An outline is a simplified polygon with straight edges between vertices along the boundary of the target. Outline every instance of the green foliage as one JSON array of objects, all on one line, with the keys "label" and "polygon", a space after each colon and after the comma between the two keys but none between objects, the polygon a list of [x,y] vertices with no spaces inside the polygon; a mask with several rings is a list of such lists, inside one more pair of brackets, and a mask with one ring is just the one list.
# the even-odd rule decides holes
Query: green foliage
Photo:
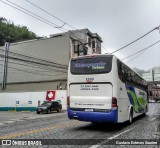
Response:
[{"label": "green foliage", "polygon": [[6,21],[8,20],[2,17],[0,17],[0,46],[4,46],[5,42],[13,43],[15,42],[27,40],[34,39],[36,38],[36,34],[28,30],[29,29],[25,26],[23,26],[17,25],[19,26],[14,25],[14,23],[10,21]]}]

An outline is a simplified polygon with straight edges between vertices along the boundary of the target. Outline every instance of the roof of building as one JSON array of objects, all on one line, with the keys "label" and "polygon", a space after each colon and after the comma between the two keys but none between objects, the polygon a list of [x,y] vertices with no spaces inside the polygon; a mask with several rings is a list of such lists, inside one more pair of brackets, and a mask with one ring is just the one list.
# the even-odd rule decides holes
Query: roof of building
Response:
[{"label": "roof of building", "polygon": [[76,30],[78,31],[84,31],[90,36],[93,38],[97,38],[100,42],[103,42],[101,37],[96,33],[93,33],[87,28],[83,29]]},{"label": "roof of building", "polygon": [[38,37],[35,39],[22,41],[13,43],[10,44],[12,45],[23,44],[24,43],[33,42],[37,41],[42,40],[53,38],[63,36],[68,33],[71,32],[80,32],[85,33],[92,37],[92,38],[96,38],[99,40],[97,41],[103,42],[101,37],[96,33],[93,33],[87,28],[83,29],[72,30],[67,32],[61,33],[51,34],[50,37],[45,37],[47,36],[43,37]]}]

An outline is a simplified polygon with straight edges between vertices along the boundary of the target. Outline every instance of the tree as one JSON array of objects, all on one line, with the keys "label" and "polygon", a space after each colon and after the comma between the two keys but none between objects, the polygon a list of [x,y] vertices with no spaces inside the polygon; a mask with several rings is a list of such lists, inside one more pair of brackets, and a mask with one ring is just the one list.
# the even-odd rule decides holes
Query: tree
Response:
[{"label": "tree", "polygon": [[14,23],[2,17],[0,17],[0,46],[4,46],[5,42],[13,43],[15,42],[27,40],[34,39],[36,38],[36,34],[28,30],[28,28],[26,26],[14,25]]}]

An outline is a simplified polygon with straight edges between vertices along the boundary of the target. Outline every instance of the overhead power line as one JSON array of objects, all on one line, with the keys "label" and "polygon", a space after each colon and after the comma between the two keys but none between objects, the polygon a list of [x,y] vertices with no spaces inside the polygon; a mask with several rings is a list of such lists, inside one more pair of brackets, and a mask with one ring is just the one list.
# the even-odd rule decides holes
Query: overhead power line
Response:
[{"label": "overhead power line", "polygon": [[[10,54],[16,55],[16,57],[12,56],[9,56],[8,59],[16,60],[17,61],[26,63],[31,64],[35,64],[41,66],[45,66],[53,68],[57,68],[52,70],[59,71],[65,70],[67,69],[67,65],[64,65],[53,62],[46,60],[44,60],[30,56],[28,56],[21,54],[12,52],[8,51],[9,52],[10,52]],[[0,1],[1,2],[7,5],[32,17],[46,24],[51,26],[52,27],[56,28],[62,31],[62,29],[67,30],[63,28],[65,25],[66,24],[71,27],[75,29],[77,29],[65,22],[64,23],[62,26],[58,26],[58,25],[32,12],[14,3],[8,0],[6,0],[8,3],[5,2],[1,0]],[[25,70],[21,69],[13,68],[15,67],[11,67],[9,68],[25,72],[36,74],[43,75],[43,74],[33,72],[29,72]],[[12,62],[9,61],[9,63],[21,65],[26,66],[28,65],[24,64]],[[70,31],[71,34],[77,38],[78,37],[77,34],[73,33],[74,32]],[[4,55],[0,55],[2,58],[3,56]],[[49,75],[47,76],[51,76],[53,75]],[[65,73],[67,72],[62,71]],[[10,3],[12,3],[10,5],[9,3]],[[106,49],[105,50],[108,52]],[[3,50],[2,48],[1,50]],[[37,66],[36,68],[38,68]],[[19,58],[20,57],[22,58]]]},{"label": "overhead power line", "polygon": [[159,43],[160,41],[160,40],[156,42],[145,48],[137,52],[126,57],[121,59],[122,60],[124,60],[137,54],[147,50],[153,46]]},{"label": "overhead power line", "polygon": [[160,33],[160,25],[157,29],[159,30],[159,35]]},{"label": "overhead power line", "polygon": [[[84,45],[84,40],[83,42],[81,37],[82,36],[80,36],[72,31],[72,30],[70,31],[62,27],[66,26],[64,25],[66,24],[71,27],[75,29],[76,29],[76,28],[70,25],[64,21],[53,15],[45,10],[34,4],[29,1],[25,0],[28,2],[38,8],[47,13],[53,17],[64,23],[62,26],[60,26],[52,22],[51,21],[44,18],[24,8],[8,0],[6,0],[8,3],[5,2],[1,0],[0,1],[1,2],[13,8],[26,14],[46,24],[50,26],[60,30],[62,31],[66,30],[64,31],[68,31],[69,34],[74,36],[77,40],[79,42],[83,45]],[[103,48],[108,52],[103,46],[101,47]],[[9,3],[12,3],[10,5]]]},{"label": "overhead power line", "polygon": [[[132,61],[141,55],[150,48],[146,48],[148,49],[144,50],[141,52],[136,56],[124,63],[128,63]],[[157,43],[160,42],[159,40]],[[155,42],[154,46],[156,44]],[[153,45],[153,44],[152,43],[152,45]]]},{"label": "overhead power line", "polygon": [[26,0],[27,2],[39,9],[46,13],[54,18],[55,18],[63,23],[63,26],[65,24],[74,29],[77,29],[66,22],[59,18],[47,11],[37,5],[33,3],[28,0]]},{"label": "overhead power line", "polygon": [[113,54],[125,48],[134,43],[143,38],[152,32],[158,29],[159,29],[159,27],[155,27],[155,28],[151,30],[142,36],[128,44],[110,53]]},{"label": "overhead power line", "polygon": [[[16,57],[12,57],[16,59],[16,58],[19,59],[24,60],[25,58],[29,61],[27,62],[31,62],[28,60],[32,59],[32,61],[35,60],[34,62],[37,62],[41,64],[48,64],[48,66],[55,66],[59,68],[62,68],[67,69],[67,65],[57,63],[57,62],[50,61],[43,59],[37,58],[30,56],[24,55],[19,53],[8,51],[9,53],[18,56]],[[1,51],[5,51],[2,49],[0,49]]]},{"label": "overhead power line", "polygon": [[[30,13],[31,14],[32,14],[37,17],[40,18],[45,21],[55,26],[53,27],[56,28],[61,28],[61,27],[54,23],[36,14],[18,5],[8,0],[5,0],[12,4],[20,8],[21,9],[22,9]],[[65,30],[64,27],[63,29]],[[61,31],[62,31],[62,30],[61,29]]]},{"label": "overhead power line", "polygon": [[108,54],[109,52],[103,45],[102,47]]},{"label": "overhead power line", "polygon": [[[8,1],[10,3],[46,21],[47,22],[52,24],[55,25],[54,27],[56,28],[63,28],[61,26],[58,26],[58,25],[8,0],[5,0]],[[64,29],[64,28],[63,29]]]},{"label": "overhead power line", "polygon": [[[8,67],[8,68],[13,69],[19,71],[28,73],[41,75],[44,76],[59,76],[61,74],[54,75],[44,74],[38,73],[40,72],[35,72],[26,70],[13,67],[9,66]],[[1,65],[3,66],[3,64],[0,64]]]},{"label": "overhead power line", "polygon": [[[58,70],[54,68],[46,66],[45,67],[42,65],[32,65],[35,63],[27,63],[22,61],[16,62],[10,61],[9,59],[8,63],[12,64],[19,65],[31,68],[37,71],[36,69],[40,69],[44,71],[38,71],[41,72],[52,72],[53,74],[54,71],[59,72],[60,71],[62,73],[67,73],[67,71],[65,72],[61,70]],[[9,56],[8,58],[10,59]],[[4,60],[0,60],[1,61],[2,61]]]},{"label": "overhead power line", "polygon": [[[55,18],[63,23],[62,26],[56,28],[63,28],[63,26],[67,25],[72,28],[76,30],[77,28],[74,27],[61,19],[47,11],[37,5],[33,3],[28,0],[26,0],[27,2],[39,9],[46,13],[54,18]],[[73,31],[70,31],[73,36],[77,37],[77,34],[73,33]],[[108,52],[104,47],[103,48]],[[68,29],[68,31],[69,31],[69,30]],[[80,37],[80,36],[79,35],[79,37]],[[83,43],[83,42],[82,41],[82,43]]]},{"label": "overhead power line", "polygon": [[[55,24],[53,25],[52,26],[53,22],[52,24],[48,23],[48,21],[46,22],[45,20],[47,19],[42,19],[42,17],[38,17],[38,15],[35,14],[31,12],[29,13],[26,12],[22,10],[21,11],[22,7],[21,9],[17,8],[18,6],[16,7],[12,5],[10,5],[10,4],[5,2],[1,0],[0,0],[1,2],[13,8],[26,14],[44,23],[50,26],[60,30],[63,31],[61,28],[58,28],[59,26]],[[13,3],[11,2],[7,0],[8,2]],[[15,3],[14,5],[16,5]],[[20,7],[21,6],[19,6],[19,7]],[[32,15],[33,14],[35,15]],[[41,19],[40,20],[40,18],[41,18]],[[36,17],[36,16],[37,16],[37,17]]]},{"label": "overhead power line", "polygon": [[[55,18],[65,24],[61,25],[64,26],[66,24],[72,28],[76,29],[76,28],[70,25],[59,18],[45,10],[33,3],[28,0],[26,0],[27,2],[39,9],[46,13]],[[141,37],[132,42],[117,50],[111,53],[112,54],[119,51],[128,46],[139,40],[147,35],[156,29],[159,29],[159,33],[160,31],[160,27],[157,27],[147,33]],[[106,49],[106,48],[102,46],[103,50],[104,49],[109,53]]]},{"label": "overhead power line", "polygon": [[[74,29],[77,29],[66,22],[52,14],[45,10],[33,3],[28,0],[26,0],[27,2],[39,9],[51,16],[55,18],[63,23],[62,26],[58,26],[54,28],[58,28],[56,29],[61,28],[62,28],[65,30],[65,31],[69,31],[69,30],[63,28],[64,26],[67,25]],[[19,6],[16,4],[12,2],[11,3],[25,10],[26,11],[27,11],[43,19],[45,18],[40,17],[40,16],[35,14],[30,11],[29,11],[26,9],[20,6]],[[71,33],[73,36],[77,38],[78,37],[78,38],[80,42],[80,38],[79,37],[81,36],[77,36],[78,35],[72,32],[74,31],[70,31]],[[45,19],[47,21],[50,23],[53,23],[49,21]],[[108,52],[103,46],[101,47],[106,50]],[[7,0],[8,1],[10,2],[11,1]],[[82,44],[84,43],[82,42],[81,42]],[[54,25],[56,25],[55,23]]]},{"label": "overhead power line", "polygon": [[136,56],[124,63],[128,63],[132,61],[145,52],[146,51],[144,51],[140,53]]},{"label": "overhead power line", "polygon": [[[31,73],[41,75],[45,75],[41,73],[47,72],[48,71],[39,71],[37,74],[37,71],[32,67],[35,67],[36,65],[36,68],[43,69],[50,71],[52,70],[55,74],[55,72],[60,74],[56,74],[59,75],[66,73],[67,73],[67,65],[64,65],[49,61],[43,60],[37,58],[29,57],[31,56],[27,56],[20,54],[16,54],[18,53],[11,52],[8,57],[9,61],[9,63],[18,65],[22,65],[26,66],[28,65],[22,63],[24,63],[31,64],[27,66],[31,68],[33,69],[32,70],[28,72]],[[20,71],[27,72],[26,70],[22,69],[18,70]],[[2,54],[0,54],[0,58],[1,56],[3,59],[4,55]],[[20,63],[16,63],[12,61],[14,60],[15,61],[21,62]],[[51,76],[49,75],[53,76],[53,75],[49,73],[49,74],[46,73],[46,75]],[[3,50],[4,49],[0,49],[2,52]],[[36,71],[36,72],[33,72],[33,70]],[[14,68],[12,67],[11,67],[12,69]]]},{"label": "overhead power line", "polygon": [[[19,51],[21,52],[18,51],[18,53],[16,52],[10,51],[10,50],[6,52],[9,52],[9,54],[17,55],[17,57],[29,58],[41,61],[46,62],[48,62],[62,66],[68,67],[66,66],[68,65],[61,64],[54,60],[55,61],[49,61],[49,60],[42,57],[35,56],[35,54],[33,57],[33,54],[29,54],[28,52],[26,55],[26,52]],[[4,49],[0,48],[0,51],[4,51]]]},{"label": "overhead power line", "polygon": [[[48,14],[49,15],[64,23],[64,24],[62,24],[62,26],[59,26],[56,24],[8,0],[5,0],[8,1],[10,3],[18,7],[17,7],[15,7],[1,0],[0,0],[2,3],[4,3],[10,6],[9,6],[14,8],[28,15],[30,15],[32,17],[39,20],[39,21],[42,21],[42,22],[47,24],[62,31],[63,31],[63,30],[68,31],[67,29],[63,28],[65,25],[67,25],[75,29],[77,29],[76,28],[68,24],[69,24],[54,15],[43,9],[35,4],[33,3],[28,0],[26,0],[28,3],[30,3],[31,5],[34,5],[37,8]],[[156,30],[156,29],[160,29],[160,26],[153,29],[145,34],[139,38],[124,46],[121,48],[114,51],[114,52],[110,53],[112,54],[117,52],[125,48],[146,36],[150,33],[153,32],[154,30]],[[68,32],[71,33],[73,36],[75,36],[76,38],[78,38],[78,41],[80,41],[83,44],[83,42],[82,41],[80,41],[80,38],[77,35],[78,35],[72,32],[72,31]],[[106,49],[102,46],[102,48],[104,48],[108,52]],[[17,7],[21,8],[21,9],[19,9]],[[21,9],[23,9],[22,11]],[[24,12],[23,10],[25,10]],[[27,11],[26,13],[25,11]],[[29,12],[28,14],[27,12]],[[29,13],[31,13],[29,14]],[[37,16],[35,17],[35,16]],[[62,30],[62,29],[64,29]]]},{"label": "overhead power line", "polygon": [[[45,19],[34,13],[33,13],[30,11],[14,3],[9,1],[10,0],[6,0],[11,3],[12,3],[12,5],[1,0],[0,1],[1,2],[13,8],[26,14],[44,23],[50,26],[60,30],[62,31],[66,30],[64,31],[68,31],[70,30],[68,30],[64,28],[63,29],[63,24],[62,26],[58,26],[58,25],[46,19]],[[81,37],[78,35],[74,33],[72,32],[74,31],[71,31],[68,33],[70,34],[77,38],[80,43],[83,44],[84,44],[82,40],[81,42]],[[17,8],[18,6],[20,8]],[[23,11],[24,9],[26,11]],[[15,6],[13,6],[14,4]],[[16,5],[17,7],[15,7]],[[23,10],[21,10],[22,8]],[[53,24],[55,25],[52,25]]]},{"label": "overhead power line", "polygon": [[[54,66],[55,65],[49,65],[46,63],[42,63],[30,60],[27,60],[19,58],[8,56],[8,59],[19,61],[26,63],[35,64],[36,65],[45,66],[47,68],[48,66],[48,70],[50,67],[50,70],[53,70],[57,72],[62,72],[67,73],[67,69],[62,68]],[[0,54],[0,57],[4,57],[5,56]],[[11,63],[14,63],[10,61],[8,61]],[[21,65],[23,64],[18,64]]]}]

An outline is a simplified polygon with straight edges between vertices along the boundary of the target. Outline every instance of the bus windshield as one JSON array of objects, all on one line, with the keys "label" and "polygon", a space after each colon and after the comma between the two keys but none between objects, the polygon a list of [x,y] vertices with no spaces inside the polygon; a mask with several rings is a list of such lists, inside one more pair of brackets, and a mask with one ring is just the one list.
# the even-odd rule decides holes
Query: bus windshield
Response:
[{"label": "bus windshield", "polygon": [[70,69],[72,74],[78,75],[85,74],[98,74],[109,73],[111,71],[112,65],[112,56],[107,56],[109,57],[97,57],[87,58],[77,59],[73,59],[71,62],[71,69]]}]

